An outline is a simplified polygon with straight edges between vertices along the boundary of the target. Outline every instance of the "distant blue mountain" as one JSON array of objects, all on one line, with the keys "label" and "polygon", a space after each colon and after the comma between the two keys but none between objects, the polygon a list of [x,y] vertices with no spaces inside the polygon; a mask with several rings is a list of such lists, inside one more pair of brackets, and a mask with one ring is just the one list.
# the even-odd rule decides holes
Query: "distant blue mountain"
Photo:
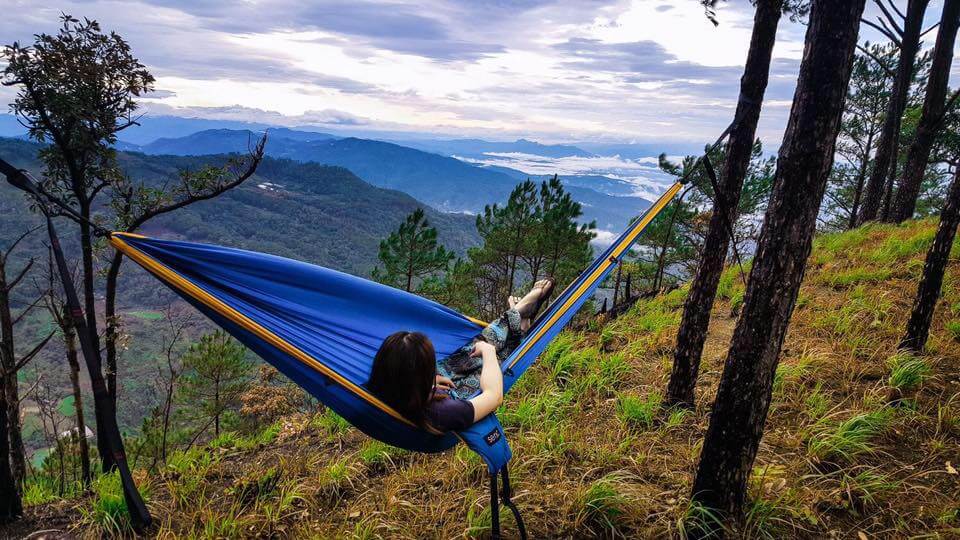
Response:
[{"label": "distant blue mountain", "polygon": [[[265,153],[273,157],[287,158],[303,162],[313,162],[344,167],[375,186],[401,191],[444,211],[477,213],[487,204],[505,202],[514,186],[527,176],[517,171],[507,174],[500,170],[472,165],[454,158],[382,141],[354,138],[322,138],[322,133],[305,136],[270,130]],[[163,139],[141,147],[141,151],[148,154],[196,155],[215,153],[245,152],[259,134],[244,130],[208,130],[177,139]],[[575,199],[584,203],[585,220],[595,220],[602,229],[619,229],[649,205],[648,201],[635,197],[615,197],[584,186],[580,181],[568,186]],[[290,136],[298,137],[316,140],[293,140]]]},{"label": "distant blue mountain", "polygon": [[[200,131],[180,138],[161,138],[146,145],[124,149],[141,151],[148,154],[191,155],[203,155],[247,152],[261,137],[262,131],[219,129]],[[297,159],[297,155],[307,143],[329,140],[335,136],[322,133],[302,132],[281,128],[267,129],[270,155]]]},{"label": "distant blue mountain", "polygon": [[447,156],[456,156],[476,158],[492,153],[522,153],[554,158],[571,157],[591,157],[595,155],[578,147],[567,145],[547,145],[525,139],[521,139],[511,142],[499,142],[476,139],[456,139],[452,140],[396,140],[398,144]]}]

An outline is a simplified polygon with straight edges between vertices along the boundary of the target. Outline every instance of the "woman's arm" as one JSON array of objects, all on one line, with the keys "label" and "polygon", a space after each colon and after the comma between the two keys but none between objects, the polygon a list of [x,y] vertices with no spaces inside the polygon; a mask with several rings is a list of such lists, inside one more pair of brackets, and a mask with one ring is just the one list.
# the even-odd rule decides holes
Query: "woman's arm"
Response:
[{"label": "woman's arm", "polygon": [[469,400],[473,406],[474,412],[474,422],[477,422],[496,410],[502,402],[503,396],[503,385],[502,374],[494,345],[479,340],[475,346],[474,351],[471,356],[482,356],[482,368],[479,382],[481,390],[480,394]]}]

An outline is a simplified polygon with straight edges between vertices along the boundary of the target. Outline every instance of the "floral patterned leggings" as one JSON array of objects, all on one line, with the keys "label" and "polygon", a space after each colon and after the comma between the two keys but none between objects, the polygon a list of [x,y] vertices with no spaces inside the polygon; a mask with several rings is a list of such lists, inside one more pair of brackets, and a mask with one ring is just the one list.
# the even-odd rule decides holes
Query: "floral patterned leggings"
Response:
[{"label": "floral patterned leggings", "polygon": [[[469,357],[474,347],[473,341],[438,363],[437,370],[438,374],[449,378],[453,381],[455,389],[449,393],[454,398],[465,399],[472,397],[480,392],[479,379],[482,366],[482,359]],[[519,345],[523,336],[520,326],[521,316],[514,308],[503,313],[498,319],[487,326],[476,339],[485,341],[493,345],[497,352],[498,360],[502,363]]]}]

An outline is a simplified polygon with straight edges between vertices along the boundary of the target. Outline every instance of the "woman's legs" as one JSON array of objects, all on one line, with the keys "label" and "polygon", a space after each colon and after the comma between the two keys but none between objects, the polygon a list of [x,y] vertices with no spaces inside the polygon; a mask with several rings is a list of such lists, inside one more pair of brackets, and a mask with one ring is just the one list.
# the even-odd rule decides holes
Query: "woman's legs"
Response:
[{"label": "woman's legs", "polygon": [[551,278],[537,281],[531,289],[525,296],[521,298],[514,296],[508,297],[508,303],[511,309],[515,309],[521,316],[521,331],[526,332],[529,328],[533,320],[540,308],[552,291],[554,284],[554,280]]},{"label": "woman's legs", "polygon": [[[522,298],[510,297],[509,302],[511,307],[497,319],[484,328],[477,338],[488,342],[496,348],[498,359],[502,362],[519,346],[525,333],[529,328],[536,313],[553,288],[553,280],[541,280]],[[468,398],[479,392],[479,374],[482,363],[480,359],[470,357],[473,347],[473,341],[455,353],[439,362],[438,373],[451,379],[456,387],[455,397]]]}]

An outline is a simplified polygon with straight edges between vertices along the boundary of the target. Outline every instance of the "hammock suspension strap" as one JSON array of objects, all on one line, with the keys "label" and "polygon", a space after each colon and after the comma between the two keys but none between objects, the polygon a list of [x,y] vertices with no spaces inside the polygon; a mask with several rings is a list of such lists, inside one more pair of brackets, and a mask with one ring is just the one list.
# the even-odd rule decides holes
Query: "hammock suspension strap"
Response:
[{"label": "hammock suspension strap", "polygon": [[499,508],[500,499],[514,516],[521,540],[527,540],[527,534],[524,522],[519,510],[511,499],[512,495],[512,491],[509,478],[508,467],[504,466],[499,473],[502,477],[501,489],[498,491],[498,473],[492,473],[490,476],[490,497],[491,519],[491,538],[494,540],[502,540],[500,525]]}]

